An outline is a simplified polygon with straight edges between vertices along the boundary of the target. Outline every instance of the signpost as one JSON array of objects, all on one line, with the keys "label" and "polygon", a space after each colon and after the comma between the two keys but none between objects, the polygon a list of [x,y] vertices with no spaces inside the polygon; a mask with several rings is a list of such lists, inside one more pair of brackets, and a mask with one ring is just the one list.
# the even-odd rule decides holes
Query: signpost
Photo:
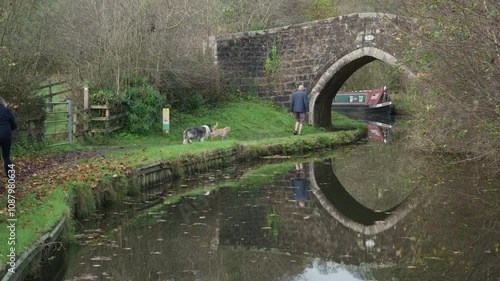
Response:
[{"label": "signpost", "polygon": [[163,108],[163,132],[165,133],[169,133],[170,127],[169,120],[169,108]]}]

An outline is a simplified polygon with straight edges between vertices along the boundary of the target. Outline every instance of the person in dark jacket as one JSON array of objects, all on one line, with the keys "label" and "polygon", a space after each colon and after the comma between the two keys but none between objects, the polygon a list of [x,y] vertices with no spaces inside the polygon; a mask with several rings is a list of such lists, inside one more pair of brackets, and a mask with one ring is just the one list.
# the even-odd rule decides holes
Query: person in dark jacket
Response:
[{"label": "person in dark jacket", "polygon": [[294,131],[294,135],[302,135],[302,130],[305,119],[307,114],[309,114],[309,101],[303,85],[300,85],[297,91],[292,94],[289,112],[290,112],[290,115],[295,115],[296,119],[295,127]]},{"label": "person in dark jacket", "polygon": [[8,176],[9,166],[12,163],[10,158],[10,154],[12,142],[12,133],[17,127],[16,121],[14,116],[11,111],[6,105],[6,103],[4,99],[0,97],[0,144],[2,151],[2,156],[4,163],[4,167],[6,175]]}]

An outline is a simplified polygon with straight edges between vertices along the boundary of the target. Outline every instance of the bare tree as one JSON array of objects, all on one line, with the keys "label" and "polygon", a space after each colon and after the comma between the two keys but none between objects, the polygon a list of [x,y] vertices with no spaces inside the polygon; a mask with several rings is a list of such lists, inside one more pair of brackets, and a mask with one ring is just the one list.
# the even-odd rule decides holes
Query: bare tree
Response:
[{"label": "bare tree", "polygon": [[221,25],[226,28],[221,32],[236,32],[254,30],[264,29],[292,23],[297,23],[305,20],[304,18],[300,19],[297,15],[301,15],[300,9],[302,4],[299,0],[253,0],[249,1],[241,0],[220,0],[221,18]]},{"label": "bare tree", "polygon": [[160,90],[173,79],[190,86],[197,87],[211,82],[213,77],[210,73],[210,65],[199,55],[202,51],[202,40],[206,40],[216,27],[217,19],[214,15],[218,8],[216,0],[208,0],[204,3],[184,0],[160,1],[139,1],[135,0],[117,1],[78,0],[72,1],[56,0],[51,7],[51,17],[52,41],[57,43],[52,46],[53,54],[59,58],[68,74],[76,77],[80,80],[87,80],[99,87],[112,87],[118,94],[128,82],[127,77],[141,76],[150,78]]},{"label": "bare tree", "polygon": [[340,15],[355,13],[374,12],[386,13],[397,14],[401,13],[403,5],[401,0],[359,0],[355,1],[343,0],[335,0],[334,4],[338,11]]},{"label": "bare tree", "polygon": [[421,123],[415,133],[415,137],[422,148],[434,151],[463,154],[470,159],[488,159],[493,165],[498,165],[500,146],[500,105],[500,46],[498,41],[500,21],[499,13],[500,2],[492,0],[467,0],[425,1],[409,1],[405,2],[410,16],[418,18],[419,27],[405,38],[409,44],[407,48],[409,56],[407,63],[413,63],[415,69],[419,70],[420,81],[417,88],[424,110],[419,111]]},{"label": "bare tree", "polygon": [[[17,140],[22,136],[28,140],[37,140],[43,136],[43,121],[44,117],[42,99],[35,94],[39,84],[44,78],[40,73],[44,73],[52,69],[53,61],[45,51],[47,29],[45,25],[45,18],[38,13],[43,7],[46,1],[12,1],[0,0],[0,96],[4,98],[12,109],[19,123],[19,128],[14,135]],[[28,120],[34,121],[34,128],[26,131]]]}]

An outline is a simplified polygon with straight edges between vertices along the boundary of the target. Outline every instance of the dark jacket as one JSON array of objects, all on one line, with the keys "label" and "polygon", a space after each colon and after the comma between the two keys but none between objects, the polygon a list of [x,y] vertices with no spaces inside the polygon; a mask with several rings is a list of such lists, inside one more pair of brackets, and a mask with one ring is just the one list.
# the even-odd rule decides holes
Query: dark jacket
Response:
[{"label": "dark jacket", "polygon": [[17,126],[14,116],[9,108],[4,106],[0,105],[0,127],[2,127],[2,132],[5,132],[5,127],[9,128],[11,132],[17,128]]},{"label": "dark jacket", "polygon": [[309,112],[309,104],[308,97],[306,93],[302,91],[297,91],[292,94],[289,112],[303,112],[301,113]]}]

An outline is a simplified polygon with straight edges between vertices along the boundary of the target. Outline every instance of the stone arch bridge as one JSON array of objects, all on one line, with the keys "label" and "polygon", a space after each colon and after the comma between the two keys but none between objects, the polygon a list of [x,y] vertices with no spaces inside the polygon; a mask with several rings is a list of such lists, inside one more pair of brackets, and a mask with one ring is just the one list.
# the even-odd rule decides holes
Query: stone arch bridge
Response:
[{"label": "stone arch bridge", "polygon": [[[360,13],[260,31],[245,32],[209,38],[209,48],[219,68],[220,75],[225,79],[229,86],[257,95],[262,99],[271,101],[284,107],[288,107],[291,93],[302,83],[306,88],[310,99],[310,108],[309,123],[315,126],[327,127],[331,125],[331,103],[335,95],[345,81],[358,69],[376,59],[398,68],[409,78],[415,77],[411,70],[399,62],[401,47],[399,37],[402,30],[410,30],[414,24],[413,20],[389,14],[371,13]],[[277,58],[272,56],[273,47],[275,47]],[[275,62],[273,69],[271,62]],[[266,73],[266,60],[268,65]]]}]

